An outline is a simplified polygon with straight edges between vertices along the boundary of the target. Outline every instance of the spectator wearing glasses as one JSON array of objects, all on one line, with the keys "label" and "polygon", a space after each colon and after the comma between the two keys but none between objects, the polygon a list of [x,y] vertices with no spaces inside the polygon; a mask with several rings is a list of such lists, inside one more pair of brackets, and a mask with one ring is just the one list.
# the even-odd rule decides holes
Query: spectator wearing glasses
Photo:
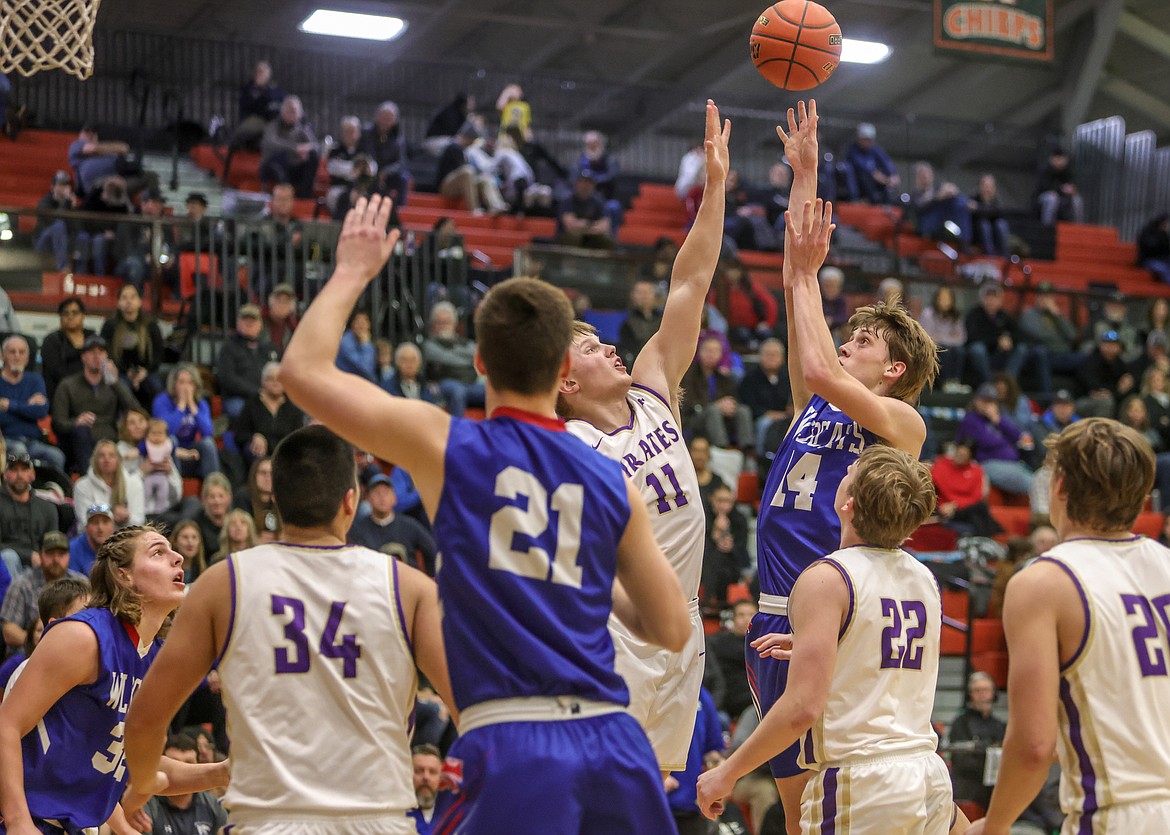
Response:
[{"label": "spectator wearing glasses", "polygon": [[42,342],[40,350],[42,362],[42,372],[45,380],[48,398],[52,400],[58,384],[67,376],[82,371],[83,366],[81,355],[86,339],[96,333],[85,327],[84,319],[86,310],[83,300],[76,296],[64,298],[58,305],[59,329],[48,334]]}]

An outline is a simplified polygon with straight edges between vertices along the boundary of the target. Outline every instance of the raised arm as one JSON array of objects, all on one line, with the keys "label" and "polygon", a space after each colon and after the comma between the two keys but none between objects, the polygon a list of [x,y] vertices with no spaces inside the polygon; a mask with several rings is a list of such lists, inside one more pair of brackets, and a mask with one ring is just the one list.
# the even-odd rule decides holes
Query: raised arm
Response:
[{"label": "raised arm", "polygon": [[[786,158],[793,171],[789,206],[799,207],[816,199],[818,179],[819,145],[817,131],[819,120],[815,100],[810,100],[807,107],[803,101],[798,102],[797,110],[789,108],[787,112],[788,131],[778,124],[776,131],[784,146]],[[811,398],[811,394],[804,380],[801,360],[800,337],[795,326],[795,313],[789,275],[787,238],[785,244],[784,274],[785,298],[788,344],[788,364],[795,417],[801,413]]]},{"label": "raised arm", "polygon": [[436,406],[417,400],[393,397],[374,383],[336,368],[335,360],[346,320],[368,283],[378,274],[399,240],[398,230],[386,232],[392,201],[378,196],[361,200],[347,213],[337,251],[337,265],[333,275],[306,312],[284,354],[279,377],[290,398],[301,409],[357,446],[387,461],[405,467],[412,475],[429,512],[434,512],[441,492],[444,448],[451,418]]},{"label": "raised arm", "polygon": [[639,354],[631,374],[634,382],[651,388],[670,400],[673,408],[677,412],[676,392],[684,374],[694,358],[697,345],[702,313],[718,261],[722,244],[725,206],[724,184],[729,166],[728,142],[731,126],[728,120],[720,127],[719,111],[713,101],[708,100],[706,108],[706,128],[705,147],[707,176],[702,201],[695,221],[675,259],[661,325]]},{"label": "raised arm", "polygon": [[[818,199],[814,205],[806,202],[786,212],[786,242],[785,283],[792,286],[792,319],[790,324],[800,335],[800,359],[804,383],[810,393],[817,394],[843,411],[859,424],[896,447],[917,456],[925,438],[925,425],[914,407],[896,398],[877,394],[845,370],[840,361],[824,316],[817,276],[827,254],[833,229],[831,204]],[[798,219],[793,218],[793,210],[803,215]]]}]

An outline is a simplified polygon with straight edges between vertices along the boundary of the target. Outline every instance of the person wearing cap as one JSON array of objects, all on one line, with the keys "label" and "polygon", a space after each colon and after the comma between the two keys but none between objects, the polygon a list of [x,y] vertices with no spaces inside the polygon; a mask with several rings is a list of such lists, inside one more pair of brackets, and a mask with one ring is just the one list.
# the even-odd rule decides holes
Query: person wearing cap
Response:
[{"label": "person wearing cap", "polygon": [[65,454],[69,471],[81,474],[87,468],[95,443],[100,440],[117,440],[117,421],[122,413],[140,406],[134,395],[118,377],[116,368],[109,362],[106,342],[101,336],[91,335],[86,338],[81,351],[82,371],[65,378],[60,384],[52,399],[51,412],[53,429]]},{"label": "person wearing cap", "polygon": [[[172,290],[178,293],[178,264],[175,255],[178,248],[174,225],[126,222],[118,225],[114,249],[115,266],[114,274],[133,284],[140,293],[156,267]],[[143,190],[137,215],[146,220],[155,220],[165,217],[166,198],[156,185]]]},{"label": "person wearing cap", "polygon": [[61,450],[45,441],[38,422],[49,414],[49,402],[44,379],[40,374],[26,370],[31,356],[27,339],[19,334],[12,334],[0,341],[0,355],[3,359],[3,367],[0,371],[0,437],[21,441],[33,457],[47,461],[58,469],[64,469],[65,457]]},{"label": "person wearing cap", "polygon": [[1058,374],[1071,374],[1084,359],[1084,352],[1079,347],[1078,330],[1061,308],[1053,285],[1045,280],[1035,286],[1033,303],[1022,311],[1019,318],[1019,328],[1022,338],[1030,344],[1043,347],[1047,353],[1050,370]]},{"label": "person wearing cap", "polygon": [[1005,370],[1021,381],[1024,369],[1028,368],[1039,391],[1050,392],[1052,388],[1047,352],[1040,345],[1028,345],[1014,317],[1004,310],[1004,291],[997,283],[988,281],[979,288],[979,304],[972,307],[963,318],[967,336],[966,344],[968,361],[980,383],[990,382],[994,370]]},{"label": "person wearing cap", "polygon": [[267,307],[263,314],[263,331],[280,356],[289,342],[298,322],[297,313],[297,297],[293,284],[281,283],[274,287],[268,297]]},{"label": "person wearing cap", "polygon": [[1110,331],[1115,332],[1122,347],[1121,354],[1123,361],[1130,362],[1136,360],[1141,354],[1144,348],[1138,328],[1128,321],[1128,308],[1125,295],[1119,291],[1112,291],[1105,299],[1091,325],[1091,337],[1085,344],[1086,349],[1091,350],[1094,343],[1098,342],[1103,334]]},{"label": "person wearing cap", "polygon": [[33,231],[34,249],[38,252],[52,252],[55,259],[55,266],[58,271],[66,271],[70,262],[70,241],[81,231],[78,222],[59,217],[54,217],[41,213],[71,210],[75,208],[75,198],[73,190],[73,178],[67,171],[59,170],[53,176],[50,183],[50,190],[37,202],[38,217]]},{"label": "person wearing cap", "polygon": [[1157,367],[1170,372],[1170,337],[1165,330],[1156,329],[1149,332],[1143,341],[1144,351],[1129,364],[1129,368],[1135,379],[1140,381],[1150,368]]},{"label": "person wearing cap", "polygon": [[469,118],[450,141],[439,158],[437,177],[440,194],[449,199],[463,199],[466,209],[483,214],[485,207],[493,214],[500,214],[506,210],[507,206],[493,178],[480,174],[469,161],[466,150],[482,136],[482,130],[473,117]]},{"label": "person wearing cap", "polygon": [[391,476],[378,472],[367,482],[365,498],[371,508],[368,515],[358,515],[348,533],[347,542],[389,554],[409,565],[413,565],[433,577],[435,572],[436,545],[432,533],[415,519],[409,516],[395,513],[397,497]]},{"label": "person wearing cap", "polygon": [[1027,496],[1034,473],[1022,460],[1021,451],[1029,451],[1034,448],[1034,440],[1028,432],[1023,432],[1007,416],[1002,414],[998,400],[998,389],[994,383],[988,382],[979,386],[965,415],[956,428],[955,437],[971,443],[973,456],[983,467],[992,486],[1011,494]]},{"label": "person wearing cap", "polygon": [[845,153],[842,168],[845,175],[848,199],[852,201],[862,201],[875,204],[887,204],[893,201],[894,191],[901,182],[892,161],[884,149],[876,143],[876,129],[872,123],[859,123],[855,140],[851,142]]},{"label": "person wearing cap", "polygon": [[216,366],[216,375],[219,393],[222,397],[223,411],[230,419],[236,418],[243,408],[245,400],[259,391],[263,369],[265,365],[278,359],[278,351],[267,339],[263,332],[262,314],[258,306],[246,303],[238,311],[235,329],[222,344]]},{"label": "person wearing cap", "polygon": [[22,573],[13,580],[0,607],[0,620],[5,644],[10,648],[19,648],[23,645],[27,636],[26,626],[37,616],[37,600],[42,587],[67,575],[84,580],[86,576],[70,569],[70,548],[68,538],[62,532],[50,531],[42,535],[39,544],[41,558],[39,566]]},{"label": "person wearing cap", "polygon": [[178,251],[183,252],[209,252],[215,247],[217,230],[212,218],[207,216],[208,202],[206,195],[201,192],[190,192],[185,198],[185,218],[188,222],[178,228]]},{"label": "person wearing cap", "polygon": [[557,241],[563,245],[596,248],[611,248],[613,244],[613,231],[610,218],[606,213],[604,200],[597,194],[591,172],[586,168],[577,173],[571,194],[560,202],[557,210],[558,224]]},{"label": "person wearing cap", "polygon": [[1098,335],[1095,346],[1088,354],[1076,371],[1077,386],[1079,397],[1076,403],[1077,410],[1082,417],[1115,417],[1117,404],[1127,395],[1136,389],[1136,380],[1122,356],[1123,348],[1118,331],[1109,330]]},{"label": "person wearing cap", "polygon": [[1062,430],[1080,419],[1076,409],[1075,400],[1072,393],[1069,389],[1060,389],[1055,394],[1049,406],[1035,421],[1035,441],[1038,447],[1042,445],[1045,438]]},{"label": "person wearing cap", "polygon": [[88,577],[99,547],[114,533],[116,525],[112,508],[106,504],[95,504],[86,506],[84,527],[80,534],[68,542],[69,558],[69,565],[75,571]]},{"label": "person wearing cap", "polygon": [[25,447],[18,442],[12,442],[8,446],[4,461],[3,488],[0,492],[0,554],[13,580],[26,569],[38,565],[40,559],[39,548],[44,534],[58,529],[59,517],[53,504],[32,493],[35,471],[32,459]]},{"label": "person wearing cap", "polygon": [[1046,162],[1039,171],[1035,191],[1035,201],[1041,221],[1047,226],[1052,226],[1059,220],[1084,223],[1084,210],[1083,199],[1074,180],[1068,153],[1063,147],[1055,146],[1050,151]]}]

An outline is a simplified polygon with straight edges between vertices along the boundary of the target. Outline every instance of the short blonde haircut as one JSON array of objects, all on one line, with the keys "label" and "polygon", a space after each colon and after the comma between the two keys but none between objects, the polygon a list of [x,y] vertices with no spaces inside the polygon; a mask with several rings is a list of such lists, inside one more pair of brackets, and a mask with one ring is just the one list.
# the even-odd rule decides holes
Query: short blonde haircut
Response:
[{"label": "short blonde haircut", "polygon": [[871,445],[862,452],[855,465],[853,481],[849,493],[854,501],[852,527],[866,544],[883,548],[897,548],[935,511],[936,495],[929,468],[906,452],[884,445]]},{"label": "short blonde haircut", "polygon": [[1062,494],[1067,500],[1067,516],[1073,522],[1098,532],[1117,532],[1131,529],[1153,488],[1155,472],[1155,455],[1149,442],[1139,432],[1112,419],[1093,417],[1074,422],[1060,432],[1044,440],[1049,449],[1048,462],[1052,468],[1054,485],[1057,478],[1062,479]]},{"label": "short blonde haircut", "polygon": [[[574,345],[581,339],[598,335],[595,327],[581,320],[577,319],[572,322],[571,329],[570,354]],[[558,393],[556,407],[557,414],[563,418],[570,419],[574,416],[571,404],[562,394]]]},{"label": "short blonde haircut", "polygon": [[904,307],[881,302],[858,308],[846,324],[851,334],[861,330],[873,332],[883,337],[887,344],[891,361],[905,363],[905,372],[891,387],[888,395],[913,405],[917,402],[924,387],[932,385],[939,371],[938,350],[936,344],[919,323],[911,317]]}]

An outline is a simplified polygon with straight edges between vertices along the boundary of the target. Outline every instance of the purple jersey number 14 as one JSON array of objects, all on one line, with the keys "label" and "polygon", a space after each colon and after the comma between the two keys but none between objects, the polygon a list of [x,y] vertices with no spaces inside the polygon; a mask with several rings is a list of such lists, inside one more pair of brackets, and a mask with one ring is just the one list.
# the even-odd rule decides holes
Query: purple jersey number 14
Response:
[{"label": "purple jersey number 14", "polygon": [[[284,637],[291,643],[292,647],[275,647],[274,652],[275,673],[280,674],[308,673],[311,665],[311,653],[309,639],[306,633],[305,603],[297,598],[271,595],[271,611],[274,616],[280,616],[291,611],[291,617],[284,627]],[[342,635],[339,643],[337,637],[346,604],[342,602],[333,602],[317,648],[321,655],[328,658],[339,658],[343,660],[342,670],[344,678],[354,678],[357,674],[357,661],[362,653],[355,634]]]}]

